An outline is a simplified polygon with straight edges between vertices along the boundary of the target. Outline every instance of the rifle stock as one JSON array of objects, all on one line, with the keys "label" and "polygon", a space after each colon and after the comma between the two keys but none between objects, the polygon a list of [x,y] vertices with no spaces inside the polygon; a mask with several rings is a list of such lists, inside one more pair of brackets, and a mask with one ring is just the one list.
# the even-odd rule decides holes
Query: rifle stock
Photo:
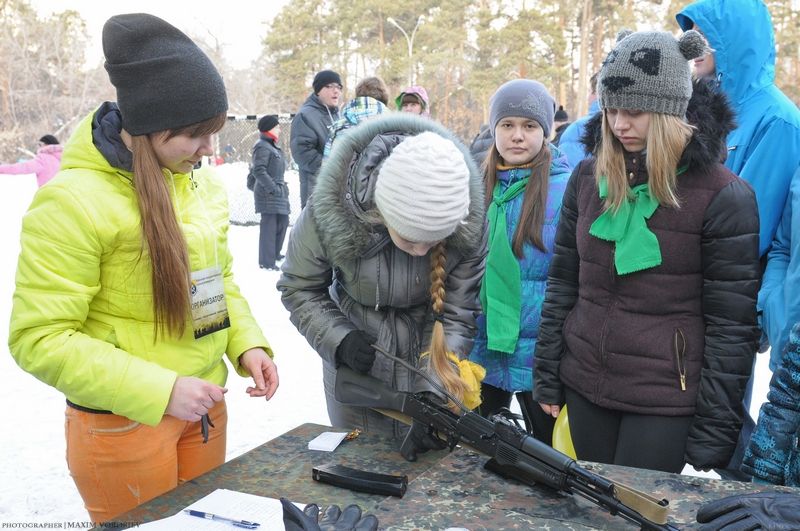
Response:
[{"label": "rifle stock", "polygon": [[[443,405],[435,403],[424,396],[391,389],[382,382],[372,377],[359,374],[345,367],[338,367],[334,393],[337,401],[350,405],[383,410],[394,410],[432,427],[448,442],[451,450],[458,444],[462,443],[493,459],[495,471],[528,485],[543,484],[562,493],[580,495],[614,515],[618,515],[646,530],[672,531],[677,529],[667,524],[668,501],[655,499],[645,494],[615,483],[580,466],[575,460],[534,438],[504,417],[496,416],[491,421],[471,411],[458,415]],[[628,504],[620,500],[618,494],[623,491]]]}]

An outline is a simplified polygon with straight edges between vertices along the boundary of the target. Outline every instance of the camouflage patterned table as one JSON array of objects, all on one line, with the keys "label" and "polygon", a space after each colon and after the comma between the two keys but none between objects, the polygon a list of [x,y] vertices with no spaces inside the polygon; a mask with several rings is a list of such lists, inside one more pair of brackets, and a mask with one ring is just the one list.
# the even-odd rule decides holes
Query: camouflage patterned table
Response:
[{"label": "camouflage patterned table", "polygon": [[[314,502],[320,505],[357,503],[377,516],[383,529],[444,529],[448,527],[463,527],[472,531],[506,529],[637,529],[620,518],[610,516],[589,502],[576,496],[562,496],[546,488],[530,487],[502,479],[483,469],[484,456],[465,449],[423,454],[415,464],[404,461],[397,451],[397,443],[378,436],[363,434],[356,440],[343,443],[332,453],[307,450],[307,442],[331,427],[313,424],[304,424],[189,482],[119,517],[116,521],[145,522],[169,516],[218,488],[223,488],[276,498],[283,496],[298,502]],[[588,468],[602,475],[671,502],[671,524],[681,528],[693,528],[695,511],[703,502],[741,492],[763,490],[770,488],[730,481],[722,481],[614,466],[582,463]],[[311,478],[311,467],[327,463],[338,463],[361,469],[394,474],[406,474],[409,478],[408,491],[402,499],[359,493],[315,482]]]}]

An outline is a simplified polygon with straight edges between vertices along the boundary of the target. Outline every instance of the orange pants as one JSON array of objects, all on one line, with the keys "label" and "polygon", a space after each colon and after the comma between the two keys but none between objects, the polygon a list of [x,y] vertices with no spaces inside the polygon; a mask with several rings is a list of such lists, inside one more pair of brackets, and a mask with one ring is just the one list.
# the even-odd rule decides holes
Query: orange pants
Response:
[{"label": "orange pants", "polygon": [[156,427],[147,426],[118,415],[83,412],[67,405],[65,427],[68,467],[93,523],[105,522],[159,495],[224,463],[226,448],[227,411],[225,401],[216,404],[209,412],[209,417],[215,427],[209,427],[209,440],[204,445],[201,431],[201,423],[182,421],[166,414]]}]

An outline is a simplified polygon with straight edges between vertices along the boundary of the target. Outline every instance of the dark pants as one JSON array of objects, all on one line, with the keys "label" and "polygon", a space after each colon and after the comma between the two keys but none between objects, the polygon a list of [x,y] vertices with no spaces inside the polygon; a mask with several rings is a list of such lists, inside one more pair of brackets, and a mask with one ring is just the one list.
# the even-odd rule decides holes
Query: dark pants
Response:
[{"label": "dark pants", "polygon": [[680,473],[685,465],[685,449],[689,428],[694,416],[679,416],[675,417],[637,414],[602,408],[592,403],[571,389],[566,388],[566,404],[568,408],[569,425],[572,442],[578,459],[676,473]]},{"label": "dark pants", "polygon": [[263,267],[275,267],[277,258],[283,246],[285,236],[288,226],[289,216],[284,214],[266,214],[262,213],[260,223],[259,248],[259,265]]},{"label": "dark pants", "polygon": [[481,389],[482,402],[477,411],[481,416],[488,417],[496,413],[502,408],[509,408],[512,397],[515,393],[521,410],[527,430],[533,437],[552,446],[552,437],[555,419],[545,413],[534,400],[531,391],[514,393],[486,384],[482,384]]}]

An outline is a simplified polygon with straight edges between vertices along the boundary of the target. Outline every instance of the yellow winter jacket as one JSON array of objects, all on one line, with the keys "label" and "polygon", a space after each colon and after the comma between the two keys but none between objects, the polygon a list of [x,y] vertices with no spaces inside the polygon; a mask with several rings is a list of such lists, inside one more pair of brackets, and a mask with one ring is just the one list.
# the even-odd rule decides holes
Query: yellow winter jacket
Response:
[{"label": "yellow winter jacket", "polygon": [[143,244],[139,213],[131,173],[112,167],[92,143],[92,114],[83,120],[65,148],[60,174],[36,194],[23,221],[9,336],[10,351],[21,368],[64,393],[71,402],[94,409],[106,410],[152,426],[161,422],[177,376],[195,376],[223,386],[228,375],[223,353],[242,376],[249,376],[238,364],[238,357],[249,348],[261,347],[273,356],[268,344],[233,279],[227,242],[228,210],[225,188],[207,171],[196,171],[191,175],[165,173],[165,179],[174,180],[173,200],[188,246],[192,272],[214,266],[217,259],[223,274],[231,327],[195,340],[189,316],[185,332],[180,339],[160,334],[156,342],[153,321],[150,256]]}]

